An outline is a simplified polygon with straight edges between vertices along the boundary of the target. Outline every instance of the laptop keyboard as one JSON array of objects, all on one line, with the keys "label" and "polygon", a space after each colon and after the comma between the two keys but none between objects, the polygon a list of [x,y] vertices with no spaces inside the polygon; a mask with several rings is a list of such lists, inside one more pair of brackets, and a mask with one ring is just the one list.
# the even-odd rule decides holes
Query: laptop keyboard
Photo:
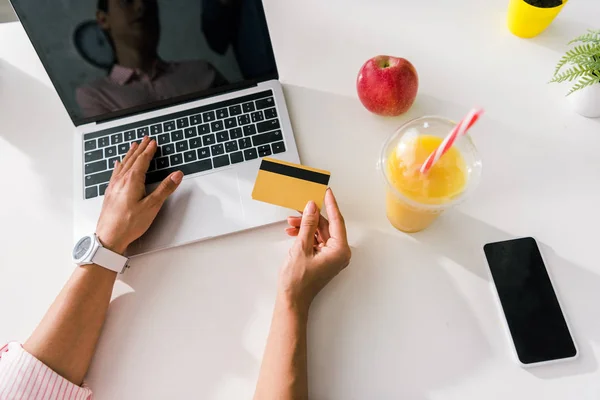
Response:
[{"label": "laptop keyboard", "polygon": [[116,161],[122,160],[133,142],[141,142],[144,136],[149,136],[157,141],[158,148],[146,175],[146,184],[158,183],[175,171],[180,170],[186,175],[225,167],[286,151],[277,110],[272,91],[265,91],[260,93],[250,95],[123,126],[84,135],[84,198],[89,199],[104,195]]}]

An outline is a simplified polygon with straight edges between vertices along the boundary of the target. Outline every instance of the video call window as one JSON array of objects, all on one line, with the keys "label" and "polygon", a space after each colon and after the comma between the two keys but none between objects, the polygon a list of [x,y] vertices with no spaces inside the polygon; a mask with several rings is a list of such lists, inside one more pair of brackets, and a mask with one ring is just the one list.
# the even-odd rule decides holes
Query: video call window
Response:
[{"label": "video call window", "polygon": [[276,77],[277,72],[264,16],[261,0],[67,0],[48,2],[36,0],[13,0],[15,8],[71,117],[76,121],[88,121],[106,117],[120,111],[146,108],[185,96],[202,97],[203,92],[247,81],[259,80],[269,76]]}]

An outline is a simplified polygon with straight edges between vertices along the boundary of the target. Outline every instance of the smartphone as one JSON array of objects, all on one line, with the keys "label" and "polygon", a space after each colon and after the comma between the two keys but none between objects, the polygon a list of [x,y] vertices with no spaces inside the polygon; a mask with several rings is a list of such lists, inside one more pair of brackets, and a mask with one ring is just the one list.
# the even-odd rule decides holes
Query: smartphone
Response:
[{"label": "smartphone", "polygon": [[577,358],[578,351],[549,274],[535,238],[529,237],[486,244],[484,250],[498,298],[517,358],[522,367],[529,367]]}]

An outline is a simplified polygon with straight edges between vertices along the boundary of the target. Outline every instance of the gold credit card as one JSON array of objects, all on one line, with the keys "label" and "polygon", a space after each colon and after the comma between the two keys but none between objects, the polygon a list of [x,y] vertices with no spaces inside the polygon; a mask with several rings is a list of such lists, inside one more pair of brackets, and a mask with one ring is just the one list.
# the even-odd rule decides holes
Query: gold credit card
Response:
[{"label": "gold credit card", "polygon": [[261,164],[252,194],[253,199],[288,208],[295,210],[302,211],[310,200],[314,201],[321,210],[323,204],[325,193],[327,189],[330,177],[330,172],[283,161],[270,158],[264,158]]}]

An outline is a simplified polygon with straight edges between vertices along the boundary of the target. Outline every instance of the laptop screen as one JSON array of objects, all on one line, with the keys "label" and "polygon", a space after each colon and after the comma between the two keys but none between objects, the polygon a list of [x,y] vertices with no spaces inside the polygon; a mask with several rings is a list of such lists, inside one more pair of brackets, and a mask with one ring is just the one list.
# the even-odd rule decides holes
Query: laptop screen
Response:
[{"label": "laptop screen", "polygon": [[58,1],[12,0],[13,5],[75,125],[116,117],[247,86],[257,81],[276,78],[277,71],[261,0],[64,0]]}]

